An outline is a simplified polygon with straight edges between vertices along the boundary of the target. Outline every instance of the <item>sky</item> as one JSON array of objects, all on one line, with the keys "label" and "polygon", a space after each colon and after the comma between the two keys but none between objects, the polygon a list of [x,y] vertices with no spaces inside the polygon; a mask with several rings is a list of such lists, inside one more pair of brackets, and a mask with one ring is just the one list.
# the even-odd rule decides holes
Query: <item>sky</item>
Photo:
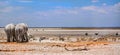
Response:
[{"label": "sky", "polygon": [[0,27],[4,27],[6,25],[10,23],[18,24],[19,23],[24,23],[28,24],[29,27],[120,27],[120,0],[0,0]]}]

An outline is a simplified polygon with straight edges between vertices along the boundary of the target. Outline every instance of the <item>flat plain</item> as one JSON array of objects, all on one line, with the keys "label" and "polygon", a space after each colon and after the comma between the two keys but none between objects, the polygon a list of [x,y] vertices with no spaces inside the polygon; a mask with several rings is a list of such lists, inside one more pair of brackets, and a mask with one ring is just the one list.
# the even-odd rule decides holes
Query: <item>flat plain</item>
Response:
[{"label": "flat plain", "polygon": [[120,34],[120,29],[71,29],[63,28],[65,29],[61,28],[29,28],[28,34],[29,32],[29,42],[24,43],[10,42],[6,42],[6,35],[3,28],[0,28],[0,55],[120,55],[120,36],[119,32]]}]

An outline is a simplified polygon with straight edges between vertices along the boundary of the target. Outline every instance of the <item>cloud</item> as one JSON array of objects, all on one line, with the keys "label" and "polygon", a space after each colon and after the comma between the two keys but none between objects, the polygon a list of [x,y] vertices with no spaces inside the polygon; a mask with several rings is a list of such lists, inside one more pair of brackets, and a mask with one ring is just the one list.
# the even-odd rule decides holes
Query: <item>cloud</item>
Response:
[{"label": "cloud", "polygon": [[103,8],[95,6],[87,6],[85,7],[80,8],[83,10],[90,11],[92,11],[102,13],[106,14],[108,12]]},{"label": "cloud", "polygon": [[99,0],[92,0],[90,1],[94,3],[99,2]]},{"label": "cloud", "polygon": [[[15,6],[11,5],[11,1],[14,1],[12,0],[0,0],[0,12],[4,13],[12,12],[15,11],[23,9],[22,5],[21,7],[19,6]],[[1,14],[2,13],[0,13],[0,14]]]},{"label": "cloud", "polygon": [[9,5],[9,2],[7,1],[0,1],[0,6],[4,6]]},{"label": "cloud", "polygon": [[23,7],[17,7],[9,6],[5,6],[7,7],[0,8],[0,12],[6,13],[14,11],[23,9]]},{"label": "cloud", "polygon": [[43,11],[39,11],[35,12],[36,14],[44,17],[53,16],[58,16],[71,15],[77,15],[78,13],[78,11],[76,10],[72,10],[62,9],[58,10],[60,9],[54,9],[56,10]]},{"label": "cloud", "polygon": [[120,2],[116,4],[115,3],[114,7],[119,9],[120,11]]},{"label": "cloud", "polygon": [[105,6],[108,4],[104,3],[101,5]]},{"label": "cloud", "polygon": [[62,7],[58,7],[52,10],[44,11],[37,11],[36,13],[41,15],[42,17],[42,15],[45,16],[58,15],[77,15],[81,14],[82,11],[84,13],[85,12],[98,14],[97,13],[104,15],[105,14],[112,13],[116,13],[120,12],[120,3],[116,3],[116,4],[109,6],[110,5],[106,5],[106,3],[103,3],[103,6],[91,6],[77,7],[68,8]]},{"label": "cloud", "polygon": [[[41,24],[35,26],[43,25],[50,26],[75,26],[73,27],[80,26],[78,27],[83,26],[81,27],[85,26],[83,27],[89,26],[87,27],[91,26],[100,27],[102,26],[107,27],[112,26],[110,27],[116,26],[120,26],[119,19],[120,21],[119,17],[120,15],[116,12],[113,11],[117,11],[119,6],[119,4],[116,4],[112,6],[92,6],[76,7],[68,8],[60,7],[55,9],[44,11],[37,11],[34,13],[35,17],[34,21]],[[39,20],[40,21],[35,21],[35,20]],[[112,7],[112,11],[111,9]]]},{"label": "cloud", "polygon": [[87,12],[88,13],[93,13],[97,14],[95,13],[103,14],[107,14],[109,12],[105,11],[107,10],[102,7],[92,6],[85,6],[83,7],[78,7],[68,8],[60,7],[52,10],[44,11],[39,11],[35,12],[36,14],[41,16],[45,17],[49,16],[47,17],[52,16],[67,16],[65,15],[71,16],[72,14],[72,16],[84,14]]},{"label": "cloud", "polygon": [[0,9],[0,12],[9,12],[13,11],[13,7],[7,7]]},{"label": "cloud", "polygon": [[109,6],[108,9],[109,12],[119,13],[120,15],[120,1],[119,3],[112,5],[114,6]]},{"label": "cloud", "polygon": [[[20,22],[24,22],[29,23],[32,27],[32,25],[35,26],[43,26],[41,25],[45,26],[43,25],[50,26],[80,26],[78,27],[83,26],[87,26],[96,25],[101,26],[105,24],[105,26],[108,26],[113,23],[113,24],[117,24],[118,23],[119,25],[120,9],[120,3],[118,3],[114,5],[97,6],[85,6],[81,7],[77,6],[78,7],[72,7],[68,8],[60,6],[56,7],[52,8],[54,9],[41,10],[37,10],[29,11],[30,12],[26,11],[30,9],[26,7],[25,6],[25,10],[21,7],[9,6],[3,7],[5,8],[0,8],[0,12],[4,12],[0,14],[0,22],[2,22],[2,24],[12,22],[16,22],[14,23]],[[20,10],[23,12],[19,12],[18,14],[16,14],[17,12],[15,11],[19,11]],[[15,13],[12,14],[13,10]],[[12,21],[7,21],[7,20],[11,20]],[[12,13],[7,13],[10,12]],[[2,14],[5,13],[7,14]],[[22,9],[24,10],[21,10]],[[5,19],[2,19],[3,18]],[[108,20],[110,21],[107,21]]]},{"label": "cloud", "polygon": [[19,0],[19,2],[26,3],[30,3],[34,1],[30,0]]}]

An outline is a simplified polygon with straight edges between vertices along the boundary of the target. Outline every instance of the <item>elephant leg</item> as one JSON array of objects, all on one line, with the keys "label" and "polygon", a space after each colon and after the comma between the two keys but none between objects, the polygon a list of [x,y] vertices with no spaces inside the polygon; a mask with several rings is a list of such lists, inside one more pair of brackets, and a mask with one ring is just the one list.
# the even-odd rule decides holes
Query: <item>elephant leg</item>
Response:
[{"label": "elephant leg", "polygon": [[15,36],[13,34],[10,38],[11,43],[12,42],[15,42]]},{"label": "elephant leg", "polygon": [[10,37],[10,42],[13,42],[13,36]]},{"label": "elephant leg", "polygon": [[25,42],[28,42],[28,37],[26,32],[24,35]]},{"label": "elephant leg", "polygon": [[17,42],[22,42],[22,40],[21,35],[18,35]]},{"label": "elephant leg", "polygon": [[19,36],[17,34],[16,41],[19,42]]},{"label": "elephant leg", "polygon": [[25,38],[24,39],[24,35],[21,36],[22,42],[24,42]]},{"label": "elephant leg", "polygon": [[18,30],[14,33],[17,33],[15,35],[17,43],[18,42],[22,42],[21,36],[21,32],[22,31]]},{"label": "elephant leg", "polygon": [[17,41],[15,33],[13,35],[13,42],[16,42]]},{"label": "elephant leg", "polygon": [[7,37],[7,42],[10,42],[10,36],[11,38],[9,31],[6,31]]},{"label": "elephant leg", "polygon": [[28,39],[25,35],[24,39],[25,37],[25,42],[28,42]]},{"label": "elephant leg", "polygon": [[22,36],[18,36],[21,38],[19,38],[19,42],[23,42]]},{"label": "elephant leg", "polygon": [[25,36],[23,34],[22,38],[22,42],[25,42]]},{"label": "elephant leg", "polygon": [[26,37],[24,33],[22,36],[22,41],[25,42],[26,42]]},{"label": "elephant leg", "polygon": [[10,41],[13,42],[14,42],[14,31],[12,29],[11,31],[10,35],[11,33]]},{"label": "elephant leg", "polygon": [[26,35],[26,42],[28,42],[28,37]]},{"label": "elephant leg", "polygon": [[13,42],[16,42],[17,41],[15,36],[13,36]]},{"label": "elephant leg", "polygon": [[19,38],[20,34],[17,30],[15,36],[16,42],[19,42]]},{"label": "elephant leg", "polygon": [[7,42],[10,42],[10,35],[7,34]]},{"label": "elephant leg", "polygon": [[26,32],[25,36],[26,34],[26,42],[28,42],[28,34]]}]

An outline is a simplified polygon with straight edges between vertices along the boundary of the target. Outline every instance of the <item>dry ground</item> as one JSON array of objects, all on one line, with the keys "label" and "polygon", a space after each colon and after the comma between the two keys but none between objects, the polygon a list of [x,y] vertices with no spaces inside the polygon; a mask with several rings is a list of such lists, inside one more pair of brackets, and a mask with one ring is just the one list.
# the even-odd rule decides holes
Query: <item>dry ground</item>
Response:
[{"label": "dry ground", "polygon": [[[120,38],[119,34],[117,38],[115,37],[110,37],[108,38],[107,36],[108,42],[105,37],[105,39],[103,38],[99,38],[97,41],[91,42],[95,39],[90,39],[93,37],[88,38],[88,36],[84,36],[84,38],[80,37],[81,38],[77,40],[80,40],[77,42],[73,42],[75,41],[71,42],[67,41],[63,42],[57,42],[56,39],[57,41],[59,36],[56,37],[58,38],[54,37],[56,38],[51,37],[56,40],[52,41],[54,42],[50,41],[49,43],[47,42],[43,42],[42,44],[39,40],[40,37],[44,37],[40,34],[48,33],[49,34],[59,34],[63,33],[63,34],[65,33],[72,34],[70,33],[75,34],[77,33],[82,35],[83,34],[87,32],[80,32],[82,31],[78,32],[55,32],[51,31],[53,32],[47,31],[41,31],[42,29],[31,28],[29,31],[29,33],[31,33],[35,39],[35,41],[37,41],[37,42],[19,43],[13,42],[10,43],[6,42],[6,36],[4,32],[4,29],[0,28],[0,55],[120,55]],[[109,33],[107,32],[100,32],[100,34]],[[111,32],[109,32],[112,33],[111,35],[112,35],[117,32]],[[46,34],[46,37],[48,37],[52,38],[48,35],[48,36]],[[91,32],[89,33],[93,33],[94,36],[94,33],[97,33],[95,32]],[[90,41],[85,41],[88,39]],[[46,39],[48,40],[50,38]],[[72,38],[73,40],[75,39],[73,38]],[[45,29],[48,30],[50,29]],[[68,38],[69,40],[69,35]],[[37,38],[35,38],[36,36]],[[36,39],[38,39],[38,41],[37,40]],[[66,36],[65,37],[66,39]],[[101,41],[102,40],[104,41]]]},{"label": "dry ground", "polygon": [[120,55],[120,43],[106,42],[102,42],[103,41],[99,42],[74,42],[58,43],[18,43],[14,42],[10,43],[6,42],[1,42],[0,45],[0,55]]}]

